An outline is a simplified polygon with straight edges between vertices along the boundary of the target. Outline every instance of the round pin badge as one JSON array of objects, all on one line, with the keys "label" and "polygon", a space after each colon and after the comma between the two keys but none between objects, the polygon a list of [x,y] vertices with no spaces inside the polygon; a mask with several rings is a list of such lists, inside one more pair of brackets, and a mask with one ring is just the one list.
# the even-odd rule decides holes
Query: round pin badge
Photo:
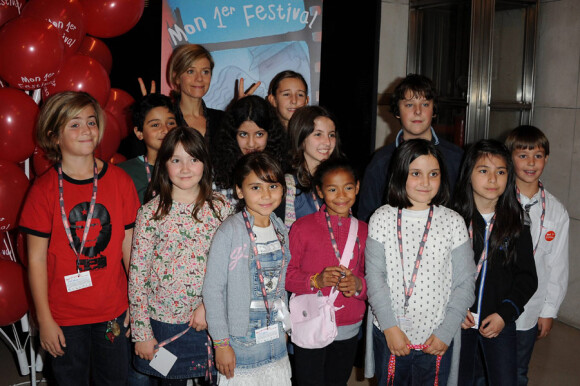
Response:
[{"label": "round pin badge", "polygon": [[548,231],[545,236],[546,241],[552,241],[555,237],[555,232],[553,231]]}]

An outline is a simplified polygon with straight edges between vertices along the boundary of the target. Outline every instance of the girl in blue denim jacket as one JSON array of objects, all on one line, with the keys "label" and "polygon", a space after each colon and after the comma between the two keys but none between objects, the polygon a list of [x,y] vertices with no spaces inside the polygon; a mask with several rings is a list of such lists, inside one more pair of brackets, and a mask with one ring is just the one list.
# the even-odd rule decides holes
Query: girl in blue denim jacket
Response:
[{"label": "girl in blue denim jacket", "polygon": [[285,277],[290,255],[287,245],[288,235],[283,222],[272,213],[279,205],[285,192],[284,175],[280,166],[272,157],[265,153],[251,153],[241,158],[234,169],[235,190],[239,203],[238,208],[240,212],[226,219],[220,227],[212,240],[203,290],[209,332],[213,340],[219,385],[290,385],[291,370],[286,349],[285,318],[288,314],[285,286]]}]

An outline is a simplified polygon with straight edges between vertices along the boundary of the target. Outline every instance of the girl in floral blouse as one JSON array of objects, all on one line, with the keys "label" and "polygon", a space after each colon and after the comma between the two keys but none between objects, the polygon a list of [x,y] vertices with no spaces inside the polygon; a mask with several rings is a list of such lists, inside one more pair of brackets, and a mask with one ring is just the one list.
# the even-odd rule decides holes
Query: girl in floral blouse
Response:
[{"label": "girl in floral blouse", "polygon": [[[207,256],[211,240],[218,227],[230,211],[229,205],[221,195],[212,192],[211,185],[212,172],[205,140],[196,130],[185,127],[177,127],[167,134],[159,151],[152,179],[145,196],[145,205],[138,211],[130,265],[129,292],[132,334],[135,342],[135,367],[141,372],[161,378],[161,385],[186,385],[187,379],[204,376],[212,378],[210,341],[206,329],[205,309],[201,294],[205,273]],[[166,354],[165,349],[178,358],[166,374],[159,372],[151,361],[156,353],[163,358]]]}]

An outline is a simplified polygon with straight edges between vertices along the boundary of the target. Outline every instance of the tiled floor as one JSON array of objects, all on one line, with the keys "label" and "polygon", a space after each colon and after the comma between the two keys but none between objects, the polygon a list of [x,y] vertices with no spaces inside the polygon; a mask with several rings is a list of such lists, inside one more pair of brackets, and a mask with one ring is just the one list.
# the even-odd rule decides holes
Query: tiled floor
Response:
[{"label": "tiled floor", "polygon": [[[580,330],[568,326],[557,321],[550,335],[546,338],[537,342],[532,359],[530,370],[530,386],[567,386],[580,384],[580,354],[578,353],[580,345]],[[18,372],[16,360],[2,338],[3,342],[0,346],[0,386],[29,385],[30,377],[21,377]],[[353,369],[353,373],[348,383],[349,386],[375,386],[374,381],[362,379],[362,370]],[[38,380],[42,379],[42,374],[38,373]]]}]

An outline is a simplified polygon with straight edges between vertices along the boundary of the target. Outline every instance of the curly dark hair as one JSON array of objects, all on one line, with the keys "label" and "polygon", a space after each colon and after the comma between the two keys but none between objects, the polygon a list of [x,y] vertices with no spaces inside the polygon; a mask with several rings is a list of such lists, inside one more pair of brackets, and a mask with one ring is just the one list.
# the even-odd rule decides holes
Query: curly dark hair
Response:
[{"label": "curly dark hair", "polygon": [[233,172],[236,163],[243,155],[236,138],[239,127],[246,121],[251,121],[268,133],[267,144],[264,152],[268,153],[281,164],[284,171],[287,167],[288,151],[286,134],[278,119],[272,106],[262,98],[257,96],[249,96],[241,99],[229,106],[214,140],[210,142],[210,152],[214,169],[214,182],[219,189],[228,189],[234,187],[234,179]]}]

